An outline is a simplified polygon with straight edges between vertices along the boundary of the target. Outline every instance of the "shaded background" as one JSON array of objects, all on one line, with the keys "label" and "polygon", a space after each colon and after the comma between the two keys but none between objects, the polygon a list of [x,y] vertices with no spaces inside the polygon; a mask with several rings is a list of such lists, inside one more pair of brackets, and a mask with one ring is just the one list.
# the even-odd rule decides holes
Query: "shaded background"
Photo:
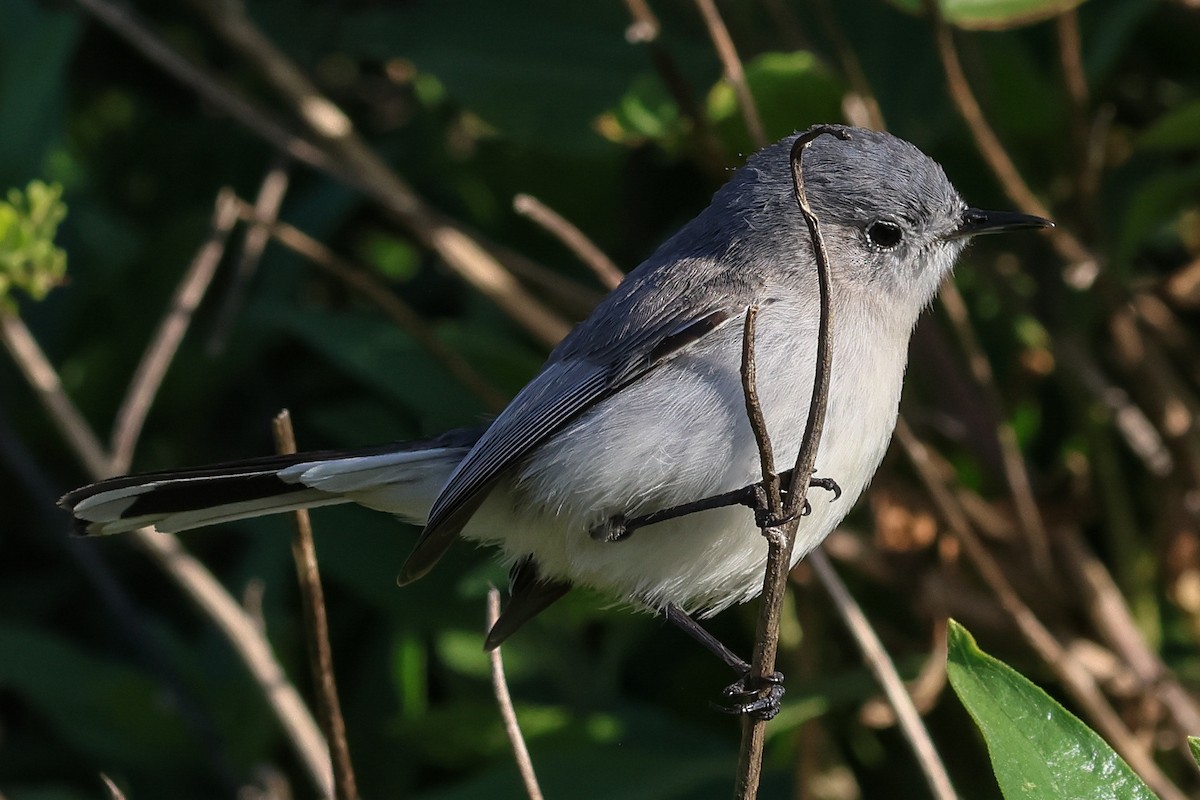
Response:
[{"label": "shaded background", "polygon": [[[1176,752],[1180,735],[1152,673],[1164,664],[1192,689],[1200,679],[1200,510],[1196,307],[1200,300],[1200,9],[1193,1],[997,2],[984,20],[946,2],[963,66],[988,120],[1026,182],[1083,250],[1035,235],[978,242],[956,273],[967,316],[939,304],[918,327],[903,408],[914,431],[944,458],[944,478],[1025,602],[1102,686],[1128,727],[1157,748],[1163,768],[1191,792],[1200,782]],[[246,9],[253,24],[350,117],[369,146],[434,209],[505,251],[523,286],[562,322],[578,320],[603,292],[598,280],[551,235],[513,210],[513,195],[531,193],[577,225],[625,270],[695,213],[754,144],[695,5],[677,0],[655,2],[661,34],[653,44],[629,40],[630,12],[621,2],[252,2]],[[4,0],[0,4],[0,188],[22,188],[34,178],[61,184],[69,211],[56,239],[69,256],[68,278],[41,302],[10,296],[87,421],[105,441],[137,365],[187,267],[210,232],[215,199],[224,186],[252,204],[270,174],[288,181],[277,216],[325,245],[413,307],[431,335],[503,398],[536,372],[549,341],[468,285],[403,221],[361,190],[280,153],[142,56],[80,5]],[[89,477],[10,357],[0,364],[0,794],[11,800],[102,796],[101,771],[134,797],[311,796],[312,790],[258,690],[219,633],[129,539],[72,540],[53,499]],[[492,409],[447,362],[344,281],[272,241],[250,276],[237,276],[247,228],[240,224],[147,417],[132,467],[147,470],[271,453],[270,417],[290,407],[302,448],[344,447],[422,436],[485,419]],[[393,580],[416,532],[359,508],[314,514],[350,745],[364,797],[515,797],[520,791],[480,650],[484,592],[506,578],[481,552],[458,546],[429,578],[400,591]],[[685,798],[728,795],[740,726],[706,707],[729,678],[723,666],[656,620],[575,592],[504,645],[509,682],[548,797]],[[721,5],[771,140],[819,121],[880,122],[936,157],[972,205],[1014,209],[949,95],[931,21],[906,3],[765,0]],[[934,738],[964,797],[998,797],[981,742],[962,708],[939,684],[941,619],[957,616],[993,651],[1071,704],[1071,697],[982,583],[902,453],[895,446],[872,489],[828,549],[907,677],[915,677]],[[798,568],[784,628],[785,711],[770,729],[765,796],[811,798],[926,796],[908,749],[877,704],[875,684],[805,567]],[[242,522],[187,535],[184,542],[261,622],[288,672],[307,695],[309,687],[286,518]],[[295,132],[306,130],[300,111],[197,3],[136,4],[128,9],[180,56]],[[1019,444],[1045,537],[1029,530],[1004,466],[1003,436]],[[1113,578],[1128,603],[1128,626],[1107,629],[1096,588],[1078,580],[1083,564]],[[754,605],[725,613],[711,627],[738,652],[750,652]],[[968,328],[991,366],[991,382],[971,370]],[[1146,643],[1141,667],[1122,635]]]}]

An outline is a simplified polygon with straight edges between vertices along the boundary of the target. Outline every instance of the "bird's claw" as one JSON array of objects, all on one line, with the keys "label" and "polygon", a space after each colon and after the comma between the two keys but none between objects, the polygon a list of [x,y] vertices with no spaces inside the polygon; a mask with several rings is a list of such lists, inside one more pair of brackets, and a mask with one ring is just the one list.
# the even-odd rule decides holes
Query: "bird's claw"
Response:
[{"label": "bird's claw", "polygon": [[740,679],[723,690],[721,702],[712,704],[717,710],[734,715],[749,715],[757,719],[768,721],[774,718],[780,711],[782,698],[785,693],[782,673],[775,672],[762,676],[753,676],[749,673],[743,675]]}]

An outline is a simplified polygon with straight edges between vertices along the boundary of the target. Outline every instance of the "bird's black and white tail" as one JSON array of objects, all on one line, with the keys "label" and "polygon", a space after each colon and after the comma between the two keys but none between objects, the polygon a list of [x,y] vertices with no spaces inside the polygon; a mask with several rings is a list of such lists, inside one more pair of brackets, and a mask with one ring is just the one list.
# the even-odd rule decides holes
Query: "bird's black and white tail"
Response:
[{"label": "bird's black and white tail", "polygon": [[162,532],[176,532],[228,521],[307,508],[353,502],[396,515],[422,525],[432,503],[451,472],[482,433],[479,429],[453,431],[435,439],[356,450],[311,452],[258,458],[203,467],[113,478],[71,491],[58,504],[71,512],[81,533],[96,535],[120,533],[150,525]]}]

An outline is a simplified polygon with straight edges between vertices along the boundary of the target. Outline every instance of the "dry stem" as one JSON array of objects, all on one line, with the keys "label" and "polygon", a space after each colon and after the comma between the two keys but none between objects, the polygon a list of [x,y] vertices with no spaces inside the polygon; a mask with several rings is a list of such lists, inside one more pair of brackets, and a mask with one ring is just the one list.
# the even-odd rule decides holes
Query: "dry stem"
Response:
[{"label": "dry stem", "polygon": [[829,594],[838,612],[857,643],[868,667],[882,688],[896,714],[900,729],[909,743],[924,774],[932,795],[939,800],[954,800],[957,796],[946,770],[912,700],[887,652],[860,607],[854,599],[821,549],[817,547],[806,559]]},{"label": "dry stem", "polygon": [[732,85],[740,105],[752,143],[758,148],[764,147],[768,143],[764,127],[749,86],[735,46],[715,4],[714,0],[695,0],[724,69],[726,77]]},{"label": "dry stem", "polygon": [[617,288],[625,274],[576,226],[534,196],[527,194],[519,194],[513,198],[513,207],[516,212],[531,220],[549,232],[575,254],[577,258],[590,268],[604,286],[609,290]]},{"label": "dry stem", "polygon": [[914,435],[902,417],[897,423],[896,436],[949,526],[979,573],[1016,624],[1023,637],[1055,673],[1072,696],[1087,712],[1098,730],[1142,777],[1158,795],[1166,800],[1182,800],[1186,796],[1165,774],[1121,719],[1095,683],[1093,676],[1071,658],[1067,650],[1042,623],[1016,592],[1000,567],[976,534],[955,498],[943,483],[932,454]]},{"label": "dry stem", "polygon": [[[825,133],[845,140],[849,135],[840,129],[816,127],[795,138],[790,154],[795,199],[809,229],[820,294],[820,313],[815,371],[808,418],[791,480],[789,503],[782,511],[791,521],[783,525],[762,530],[768,542],[768,553],[750,677],[764,678],[775,671],[780,619],[796,535],[824,425],[832,358],[831,343],[832,309],[830,301],[829,268],[819,222],[809,206],[804,190],[802,166],[804,149],[817,137]],[[774,517],[782,506],[777,484],[770,483],[775,472],[766,426],[757,399],[754,357],[754,329],[756,314],[748,310],[744,334],[742,380],[750,423],[758,443],[762,462],[764,486],[774,491],[766,496]],[[743,718],[743,729],[734,795],[741,800],[756,798],[761,776],[765,720],[748,715]]]},{"label": "dry stem", "polygon": [[367,270],[359,267],[340,257],[324,244],[289,224],[256,216],[254,207],[240,199],[236,201],[241,218],[263,227],[281,244],[299,254],[335,277],[379,307],[389,318],[443,365],[451,375],[476,396],[491,410],[497,412],[505,407],[508,401],[505,395],[483,376],[456,351],[439,339],[419,313],[406,303]]},{"label": "dry stem", "polygon": [[196,311],[210,284],[224,253],[229,236],[237,222],[237,204],[232,189],[224,188],[217,194],[209,237],[197,252],[173,296],[167,311],[137,367],[115,421],[111,441],[112,461],[107,473],[118,474],[128,471],[132,460],[134,448],[152,404]]},{"label": "dry stem", "polygon": [[[489,653],[494,694],[502,717],[505,731],[512,747],[515,760],[525,788],[526,794],[530,800],[542,800],[543,796],[539,786],[531,758],[522,734],[506,681],[500,647],[495,647]],[[496,623],[500,615],[500,593],[494,586],[489,588],[487,600],[486,629],[490,630]]]},{"label": "dry stem", "polygon": [[[326,609],[310,517],[306,509],[294,511],[295,530],[292,540],[292,552],[297,572],[310,666],[317,703],[318,714],[329,745],[337,800],[358,800],[358,792],[346,737],[346,730],[337,691]],[[277,453],[293,454],[298,451],[289,413],[285,408],[273,419],[273,432]]]}]

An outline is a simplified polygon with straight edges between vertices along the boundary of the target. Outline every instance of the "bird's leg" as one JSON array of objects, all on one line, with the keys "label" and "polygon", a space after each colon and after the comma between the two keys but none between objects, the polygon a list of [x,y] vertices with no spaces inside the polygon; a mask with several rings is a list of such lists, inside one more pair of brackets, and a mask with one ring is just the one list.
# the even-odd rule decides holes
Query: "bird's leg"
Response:
[{"label": "bird's leg", "polygon": [[723,702],[711,704],[718,710],[731,714],[748,714],[764,720],[770,720],[778,714],[785,691],[783,684],[783,674],[776,672],[763,676],[751,675],[751,665],[739,657],[675,604],[668,604],[664,612],[667,620],[684,632],[719,658],[739,675],[739,679],[722,691]]},{"label": "bird's leg", "polygon": [[[595,540],[616,542],[628,538],[639,528],[706,510],[737,505],[742,505],[754,510],[759,528],[775,527],[791,520],[784,518],[776,518],[770,512],[762,482],[731,491],[665,509],[633,517],[617,514],[591,529],[590,534]],[[841,489],[832,478],[810,477],[809,486],[824,489],[833,493],[835,501],[841,494]],[[792,469],[779,474],[783,497],[786,502]],[[807,515],[812,509],[806,500],[800,511],[800,515]]]}]

